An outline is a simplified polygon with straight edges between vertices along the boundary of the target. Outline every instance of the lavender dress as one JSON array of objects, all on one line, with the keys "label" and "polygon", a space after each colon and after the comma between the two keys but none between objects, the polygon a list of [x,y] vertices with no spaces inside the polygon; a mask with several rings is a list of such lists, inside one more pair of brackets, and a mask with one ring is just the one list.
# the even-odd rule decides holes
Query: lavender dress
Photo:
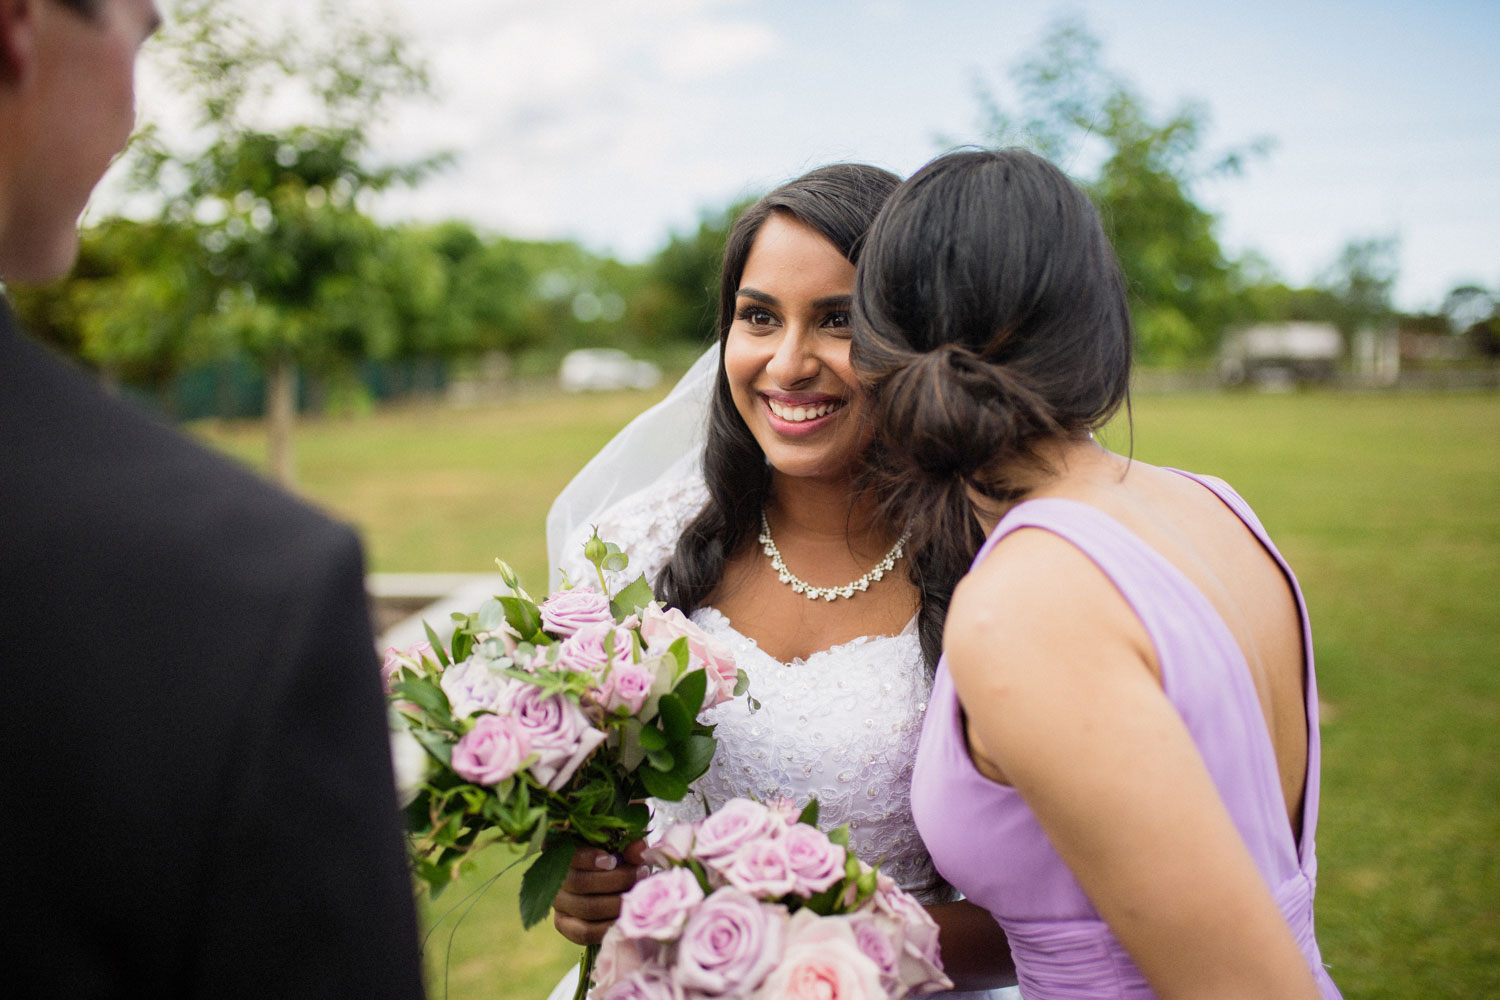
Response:
[{"label": "lavender dress", "polygon": [[[1275,757],[1260,704],[1241,651],[1214,607],[1179,570],[1115,520],[1086,504],[1060,499],[1037,499],[1017,505],[1002,520],[975,559],[976,565],[1002,537],[1021,527],[1040,527],[1064,538],[1092,559],[1117,587],[1142,621],[1157,651],[1165,693],[1185,721],[1219,792],[1312,970],[1325,1000],[1341,996],[1323,966],[1313,927],[1320,750],[1312,647],[1305,606],[1294,576],[1245,502],[1223,482],[1182,472],[1212,491],[1247,525],[1282,568],[1295,593],[1303,627],[1308,735],[1307,770],[1300,844],[1290,833]],[[1022,993],[1030,1000],[1135,1000],[1154,996],[1141,974],[1091,903],[1017,791],[981,776],[968,754],[959,705],[944,661],[938,669],[914,770],[911,804],[921,834],[941,874],[970,899],[990,910],[1009,937]]]}]

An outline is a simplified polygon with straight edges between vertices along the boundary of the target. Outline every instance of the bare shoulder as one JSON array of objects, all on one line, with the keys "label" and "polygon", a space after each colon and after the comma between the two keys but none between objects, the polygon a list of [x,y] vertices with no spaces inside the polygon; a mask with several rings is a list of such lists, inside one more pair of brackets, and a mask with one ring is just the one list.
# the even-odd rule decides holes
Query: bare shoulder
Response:
[{"label": "bare shoulder", "polygon": [[1085,674],[1102,669],[1105,663],[1126,663],[1155,672],[1154,652],[1142,624],[1115,585],[1086,554],[1061,536],[1041,528],[1025,527],[1009,533],[957,587],[949,612],[943,642],[955,683],[960,687],[1072,680],[1086,682]]}]

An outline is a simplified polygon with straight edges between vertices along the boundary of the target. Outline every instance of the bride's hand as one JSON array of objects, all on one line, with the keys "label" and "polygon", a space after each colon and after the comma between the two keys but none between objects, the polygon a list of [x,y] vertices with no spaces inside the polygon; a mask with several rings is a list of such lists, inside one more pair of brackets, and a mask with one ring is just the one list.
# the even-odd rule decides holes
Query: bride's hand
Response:
[{"label": "bride's hand", "polygon": [[564,883],[553,904],[555,928],[567,939],[579,945],[599,944],[620,912],[620,898],[650,869],[643,869],[645,841],[636,841],[626,847],[618,857],[594,848],[580,848],[576,851]]}]

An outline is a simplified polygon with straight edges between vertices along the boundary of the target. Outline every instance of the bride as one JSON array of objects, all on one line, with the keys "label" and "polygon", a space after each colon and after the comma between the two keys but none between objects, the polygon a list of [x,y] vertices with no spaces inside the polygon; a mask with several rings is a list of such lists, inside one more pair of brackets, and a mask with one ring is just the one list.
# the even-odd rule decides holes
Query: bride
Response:
[{"label": "bride", "polygon": [[[823,827],[849,824],[852,847],[922,901],[939,925],[946,973],[963,989],[984,989],[1015,981],[1004,938],[987,913],[961,899],[938,877],[913,825],[909,806],[912,764],[937,652],[945,594],[923,594],[908,573],[901,527],[882,522],[875,499],[856,489],[869,434],[861,391],[849,363],[849,312],[859,245],[898,178],[874,167],[841,164],[820,168],[771,192],[744,212],[729,233],[721,277],[717,343],[663,402],[641,416],[592,461],[556,502],[547,522],[553,562],[575,583],[593,578],[581,545],[593,528],[632,557],[624,577],[644,572],[660,598],[732,650],[758,708],[742,697],[709,712],[720,746],[710,769],[683,803],[654,803],[658,823],[695,819],[733,797],[819,799]],[[579,944],[598,942],[619,911],[619,895],[636,881],[639,845],[621,859],[581,849],[554,908],[558,931]]]}]

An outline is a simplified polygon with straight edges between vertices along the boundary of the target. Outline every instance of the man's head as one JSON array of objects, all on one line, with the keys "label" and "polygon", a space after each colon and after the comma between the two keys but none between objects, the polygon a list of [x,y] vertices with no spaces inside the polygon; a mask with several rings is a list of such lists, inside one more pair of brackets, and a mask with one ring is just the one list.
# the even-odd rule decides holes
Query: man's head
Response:
[{"label": "man's head", "polygon": [[65,273],[76,253],[76,223],[95,185],[115,155],[122,149],[134,124],[134,61],[141,44],[158,25],[154,0],[0,0],[0,274],[5,281],[45,281]]}]

